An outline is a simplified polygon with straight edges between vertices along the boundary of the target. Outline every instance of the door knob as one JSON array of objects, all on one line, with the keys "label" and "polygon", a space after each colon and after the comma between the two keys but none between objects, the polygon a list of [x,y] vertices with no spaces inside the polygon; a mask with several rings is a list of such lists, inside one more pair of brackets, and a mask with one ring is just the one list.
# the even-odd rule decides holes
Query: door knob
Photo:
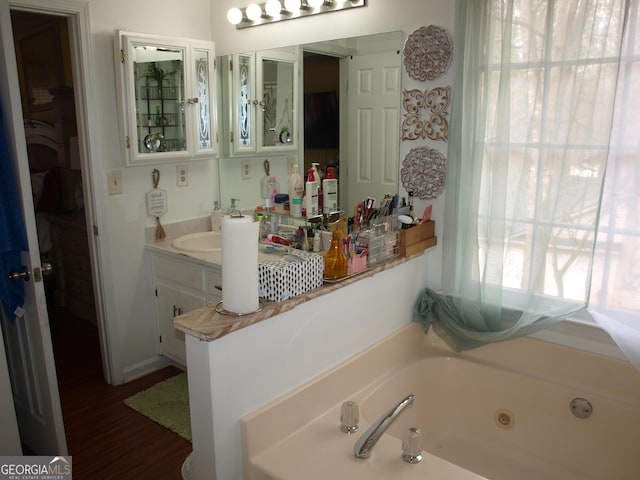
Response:
[{"label": "door knob", "polygon": [[19,271],[11,271],[8,276],[10,280],[14,281],[18,281],[23,280],[26,282],[30,280],[31,276],[29,271],[26,266],[22,265],[22,271],[18,272]]}]

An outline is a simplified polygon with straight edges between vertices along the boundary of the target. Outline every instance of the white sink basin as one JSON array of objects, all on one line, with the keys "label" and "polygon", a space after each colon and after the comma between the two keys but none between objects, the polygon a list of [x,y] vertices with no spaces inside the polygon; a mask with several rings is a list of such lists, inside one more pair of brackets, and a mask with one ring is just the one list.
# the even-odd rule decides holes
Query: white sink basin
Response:
[{"label": "white sink basin", "polygon": [[220,251],[222,246],[221,232],[207,231],[205,232],[200,232],[183,235],[173,240],[172,245],[175,248],[179,250],[193,252],[211,252]]}]

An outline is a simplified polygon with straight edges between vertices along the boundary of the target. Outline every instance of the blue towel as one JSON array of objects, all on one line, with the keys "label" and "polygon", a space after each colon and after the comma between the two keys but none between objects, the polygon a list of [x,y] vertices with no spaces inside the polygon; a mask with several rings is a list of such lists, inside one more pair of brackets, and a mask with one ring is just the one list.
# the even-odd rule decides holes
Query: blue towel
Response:
[{"label": "blue towel", "polygon": [[16,318],[14,312],[17,307],[24,305],[24,281],[10,281],[8,276],[11,271],[22,271],[21,251],[28,251],[28,245],[24,220],[21,213],[21,206],[19,201],[6,139],[0,104],[0,299],[7,317],[12,320]]}]

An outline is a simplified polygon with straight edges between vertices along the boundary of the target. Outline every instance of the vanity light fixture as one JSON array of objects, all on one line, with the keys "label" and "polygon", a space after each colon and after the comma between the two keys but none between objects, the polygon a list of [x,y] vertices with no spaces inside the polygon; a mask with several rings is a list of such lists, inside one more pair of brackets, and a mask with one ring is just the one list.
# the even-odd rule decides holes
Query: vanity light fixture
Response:
[{"label": "vanity light fixture", "polygon": [[231,24],[236,25],[240,24],[243,20],[245,18],[243,12],[238,8],[234,8],[236,7],[230,9],[227,13],[227,19]]},{"label": "vanity light fixture", "polygon": [[251,4],[247,7],[245,12],[248,19],[254,22],[258,20],[262,17],[262,7],[257,4],[253,3],[255,4]]},{"label": "vanity light fixture", "polygon": [[287,13],[292,14],[297,14],[301,9],[301,0],[284,0],[284,7]]},{"label": "vanity light fixture", "polygon": [[229,10],[227,14],[228,21],[239,29],[272,23],[280,21],[343,10],[366,6],[366,0],[269,0],[264,3],[256,4],[251,4],[245,8],[239,8],[235,7]]},{"label": "vanity light fixture", "polygon": [[268,0],[265,4],[265,13],[272,18],[277,16],[281,14],[282,10],[282,4],[281,6],[280,0]]},{"label": "vanity light fixture", "polygon": [[308,6],[315,9],[320,7],[327,3],[331,4],[333,2],[325,2],[325,0],[308,0],[305,2],[309,5]]}]

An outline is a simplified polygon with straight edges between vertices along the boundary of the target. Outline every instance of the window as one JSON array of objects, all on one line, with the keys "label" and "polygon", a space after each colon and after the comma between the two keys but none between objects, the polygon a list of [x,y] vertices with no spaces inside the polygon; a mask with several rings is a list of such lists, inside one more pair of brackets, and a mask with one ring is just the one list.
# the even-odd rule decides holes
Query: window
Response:
[{"label": "window", "polygon": [[[512,2],[513,11],[491,30],[490,70],[485,78],[487,93],[487,111],[479,216],[480,276],[508,288],[577,301],[586,301],[590,294],[590,303],[612,309],[640,310],[640,38],[637,1],[633,3],[626,26],[626,38],[621,51],[619,43],[624,27],[624,1],[591,2],[590,8],[579,10],[573,1],[545,1],[525,0]],[[508,229],[504,232],[505,246],[495,258],[488,242],[493,224],[484,221],[491,217],[496,195],[503,195]],[[495,171],[504,169],[506,191],[495,189]],[[545,264],[535,268],[536,258],[545,255]],[[508,168],[499,161],[507,148]],[[495,262],[504,262],[501,269],[485,268]],[[615,102],[613,127],[611,131],[611,105]],[[509,51],[509,63],[505,64],[505,46]]]}]

